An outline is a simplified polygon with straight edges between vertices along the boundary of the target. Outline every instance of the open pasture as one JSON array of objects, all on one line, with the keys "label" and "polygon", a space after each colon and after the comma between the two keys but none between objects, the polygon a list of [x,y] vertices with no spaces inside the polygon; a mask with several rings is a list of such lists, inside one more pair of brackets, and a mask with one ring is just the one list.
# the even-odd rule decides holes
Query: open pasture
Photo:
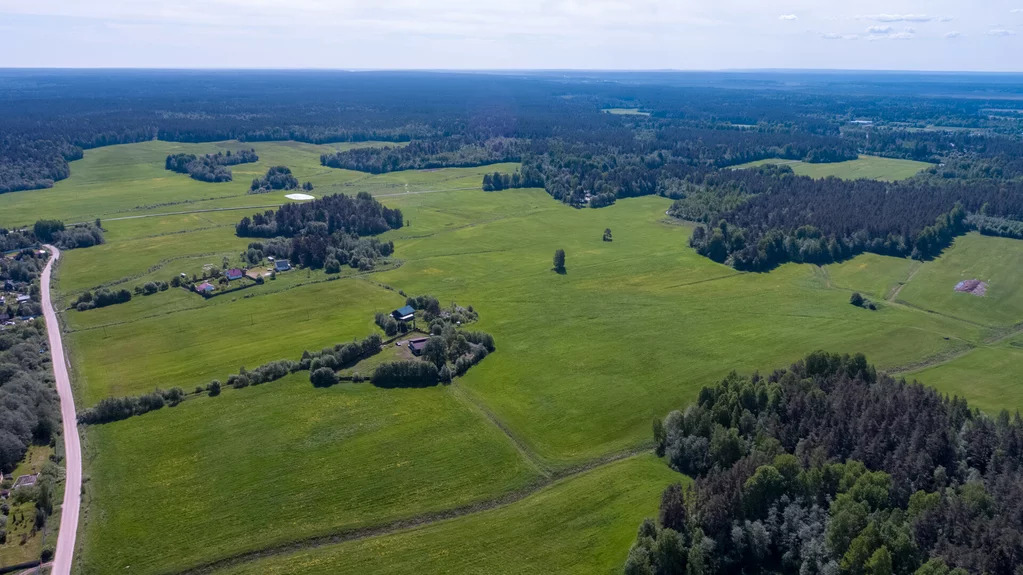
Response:
[{"label": "open pasture", "polygon": [[[458,382],[535,460],[556,470],[650,443],[650,420],[694,399],[701,387],[724,377],[730,370],[764,373],[816,350],[863,353],[884,369],[914,364],[984,343],[997,323],[971,321],[954,310],[932,313],[947,305],[937,292],[911,289],[922,278],[935,286],[955,278],[926,278],[975,242],[979,251],[991,250],[993,238],[963,237],[938,260],[920,265],[908,260],[866,255],[821,270],[807,265],[785,265],[767,274],[740,273],[698,255],[686,244],[691,230],[663,216],[670,202],[654,196],[620,201],[604,210],[575,209],[554,201],[542,189],[484,192],[477,188],[483,173],[514,170],[514,164],[374,176],[319,167],[318,154],[300,145],[279,152],[301,179],[312,179],[318,190],[377,193],[386,205],[401,208],[410,224],[381,238],[394,241],[401,267],[328,283],[322,271],[285,273],[266,286],[206,301],[177,290],[68,316],[68,340],[83,408],[111,395],[141,394],[156,387],[192,387],[277,359],[366,336],[375,331],[373,315],[399,306],[403,298],[383,285],[409,294],[435,294],[445,304],[473,305],[480,314],[479,328],[495,335],[497,351]],[[427,432],[417,427],[449,418],[461,428],[478,430],[429,439],[448,442],[439,448],[431,489],[401,513],[347,478],[318,491],[316,480],[339,469],[387,483],[391,467],[360,452],[300,454],[295,465],[293,445],[258,451],[246,447],[221,468],[205,460],[207,444],[236,448],[242,441],[291,433],[282,422],[298,421],[326,393],[391,396],[365,385],[313,390],[306,380],[270,383],[259,389],[225,390],[224,398],[197,398],[184,405],[87,431],[94,450],[89,471],[96,477],[93,510],[83,544],[89,573],[136,564],[143,573],[169,563],[171,550],[182,545],[181,567],[339,528],[374,525],[399,517],[488,498],[528,483],[532,469],[495,427],[444,388],[420,392],[458,402],[459,417],[411,408],[400,432],[409,448],[416,447]],[[64,294],[125,278],[169,279],[178,268],[236,256],[246,242],[234,236],[232,223],[256,209],[108,221],[108,245],[69,253],[59,272]],[[280,512],[289,519],[272,523],[265,510],[299,506],[296,493],[317,490],[316,497],[366,498],[365,509],[316,514],[310,507]],[[609,556],[584,566],[588,573],[617,568],[648,505],[632,501],[622,517],[621,545],[609,547]],[[189,494],[167,471],[188,464],[187,478],[210,475],[215,493],[201,493],[187,504],[214,506],[181,513],[173,507]],[[472,457],[453,462],[461,450],[473,447],[473,434],[494,434],[512,457],[498,464]],[[983,405],[984,397],[996,392],[1005,406],[1023,406],[1023,389],[982,382],[962,393]],[[321,413],[317,421],[366,429],[394,414],[380,409],[345,412],[342,421]],[[996,292],[1012,278],[995,269],[984,305],[1002,304],[1012,314],[1023,309],[1016,294]],[[274,466],[291,497],[278,505],[261,492],[267,478],[248,470]],[[175,488],[145,516],[109,503],[121,497],[140,501],[149,491]],[[523,535],[531,526],[509,529],[509,548],[537,547],[537,562],[552,555]],[[884,304],[875,313],[848,305],[850,290],[859,290]],[[504,470],[480,491],[467,493],[459,478]],[[242,194],[195,205],[229,207],[253,199]],[[554,249],[567,251],[567,274],[551,271]],[[597,520],[582,507],[560,511],[563,520]],[[339,564],[329,554],[308,559],[317,570]],[[155,520],[152,536],[127,546],[144,524]],[[235,480],[259,505],[225,495],[236,490]],[[362,565],[362,546],[346,556],[345,567]],[[895,304],[881,301],[902,282],[908,282]],[[402,558],[380,562],[380,571],[400,569]],[[213,186],[163,171],[190,186]],[[602,230],[612,228],[614,242],[601,242]],[[187,535],[215,531],[215,541]],[[324,503],[326,509],[346,510],[337,501]],[[121,196],[107,199],[111,204],[129,205]],[[384,538],[365,549],[384,550]],[[168,209],[143,207],[128,214]],[[176,262],[149,273],[161,261]],[[470,559],[460,569],[482,564]]]},{"label": "open pasture", "polygon": [[[489,499],[525,486],[535,479],[535,471],[518,455],[510,441],[453,396],[448,388],[380,390],[367,384],[342,384],[324,390],[312,387],[305,372],[255,387],[224,390],[220,397],[203,397],[124,421],[88,428],[88,511],[84,521],[82,574],[173,572],[232,555],[303,538],[358,528]],[[652,510],[656,498],[648,498],[646,505]]]},{"label": "open pasture", "polygon": [[796,174],[816,178],[836,177],[844,179],[871,179],[889,181],[907,179],[932,166],[932,164],[908,160],[861,155],[858,159],[840,162],[828,163],[808,163],[796,160],[767,159],[736,166],[732,169],[741,169],[754,167],[767,164],[777,164],[790,166]]},{"label": "open pasture", "polygon": [[[227,304],[215,304],[216,298],[204,302],[196,295],[192,295],[201,307],[70,333],[68,338],[76,360],[76,383],[81,404],[89,407],[105,397],[147,393],[157,387],[165,389],[176,386],[190,389],[238,372],[240,366],[251,368],[278,359],[298,360],[303,352],[363,338],[377,329],[372,320],[376,311],[393,309],[404,300],[397,294],[362,280],[343,279],[245,298],[241,295]],[[156,294],[139,300],[159,301],[167,294]],[[81,315],[92,314],[116,308],[112,306],[103,310],[91,310]]]},{"label": "open pasture", "polygon": [[655,517],[661,492],[669,483],[687,480],[651,455],[642,455],[604,466],[564,480],[521,501],[493,510],[393,534],[325,547],[258,561],[218,572],[223,575],[273,574],[331,574],[341,572],[372,574],[526,574],[532,573],[607,574],[619,573],[638,525],[644,517]]},{"label": "open pasture", "polygon": [[996,414],[1005,408],[1012,413],[1023,410],[1023,406],[1016,399],[1021,393],[1023,386],[1018,370],[1023,361],[1023,348],[1006,343],[993,346],[983,346],[948,361],[906,374],[906,379],[915,379],[950,395],[968,398],[971,406]]},{"label": "open pasture", "polygon": [[[924,262],[920,269],[899,293],[898,299],[926,310],[995,328],[1005,329],[1023,322],[1023,242],[1013,239],[990,237],[972,233],[955,240],[955,245],[933,261]],[[976,279],[988,283],[984,297],[954,291],[959,281]]]}]

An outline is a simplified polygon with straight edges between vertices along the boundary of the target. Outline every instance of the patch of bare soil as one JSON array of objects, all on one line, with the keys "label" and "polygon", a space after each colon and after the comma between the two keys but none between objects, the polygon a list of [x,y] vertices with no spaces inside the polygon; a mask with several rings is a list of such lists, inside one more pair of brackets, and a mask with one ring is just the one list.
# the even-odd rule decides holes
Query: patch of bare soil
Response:
[{"label": "patch of bare soil", "polygon": [[968,293],[975,296],[981,297],[985,296],[988,287],[988,283],[975,279],[971,279],[969,280],[964,280],[958,283],[954,288],[956,292],[964,293]]}]

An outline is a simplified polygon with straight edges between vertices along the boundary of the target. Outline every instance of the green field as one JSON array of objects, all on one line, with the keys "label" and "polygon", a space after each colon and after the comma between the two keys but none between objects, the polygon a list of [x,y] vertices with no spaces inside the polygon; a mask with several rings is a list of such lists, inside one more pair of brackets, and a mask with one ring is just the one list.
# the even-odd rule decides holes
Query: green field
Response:
[{"label": "green field", "polygon": [[[180,292],[199,303],[199,307],[71,333],[69,339],[74,354],[87,359],[77,365],[76,382],[81,404],[88,406],[107,396],[135,395],[161,388],[179,386],[190,389],[216,378],[223,380],[242,366],[250,368],[278,359],[298,360],[306,349],[313,350],[362,338],[376,330],[373,320],[375,311],[394,309],[404,302],[400,296],[362,280],[347,279],[334,282],[327,282],[218,303],[219,297],[206,301],[196,295]],[[117,305],[81,314],[118,313]],[[144,304],[166,298],[165,294],[156,294],[147,298],[137,298]]]},{"label": "green field", "polygon": [[874,156],[861,155],[859,159],[832,163],[808,163],[796,160],[767,159],[736,166],[732,169],[743,169],[768,164],[786,165],[792,168],[797,175],[802,175],[814,178],[824,178],[832,176],[844,179],[870,179],[890,181],[902,180],[912,177],[924,169],[931,168],[933,164],[909,160],[886,158]]},{"label": "green field", "polygon": [[915,379],[928,384],[947,394],[969,398],[971,407],[977,407],[993,414],[1007,408],[1011,413],[1023,410],[1013,399],[1018,396],[1023,385],[1019,372],[1019,367],[1023,361],[1023,348],[1005,344],[990,347],[986,346],[968,352],[947,362],[906,374],[907,379]]},{"label": "green field", "polygon": [[[790,263],[766,274],[744,274],[701,257],[688,247],[689,228],[663,216],[671,201],[657,197],[624,199],[605,209],[574,209],[553,200],[542,190],[481,191],[482,173],[515,170],[515,164],[373,175],[320,167],[318,145],[269,143],[256,146],[265,162],[285,163],[321,193],[371,191],[390,207],[400,207],[410,225],[381,236],[396,243],[395,267],[330,282],[322,271],[297,270],[261,286],[205,300],[178,288],[107,308],[63,314],[81,407],[108,397],[177,386],[187,389],[260,364],[362,337],[376,331],[373,315],[401,305],[399,290],[475,307],[481,329],[494,334],[498,350],[451,387],[416,391],[377,390],[364,383],[317,391],[302,377],[208,397],[119,423],[87,427],[89,515],[82,531],[82,563],[88,573],[172,571],[268,546],[496,498],[535,480],[650,443],[650,420],[694,399],[700,389],[735,370],[769,372],[817,350],[864,353],[881,368],[922,369],[943,360],[934,377],[938,389],[951,390],[957,376],[940,374],[971,357],[962,352],[996,346],[1023,317],[1023,297],[1015,289],[1023,243],[973,235],[962,238],[935,262],[917,262],[868,254],[825,268]],[[103,214],[108,244],[65,253],[57,284],[66,303],[79,291],[101,285],[132,287],[235,257],[247,242],[234,236],[232,223],[258,208],[128,219],[108,218],[233,207],[282,198],[244,195],[244,181],[266,165],[235,166],[236,182],[214,186],[163,171],[163,157],[177,148],[204,151],[237,144],[181,145],[149,142],[94,150],[72,165],[73,177],[49,190],[0,195],[0,220],[17,222],[40,215],[86,220]],[[620,566],[639,519],[653,510],[659,488],[641,478],[669,473],[662,463],[649,461],[652,469],[599,480],[617,494],[634,480],[638,499],[615,496],[602,516],[578,493],[560,508],[544,498],[590,477],[590,473],[507,507],[410,532],[353,542],[301,556],[310,569],[357,572],[378,552],[375,571],[396,572],[414,564],[429,570],[515,572],[516,563],[487,560],[446,542],[479,530],[496,544],[535,551],[523,571],[547,562],[576,561],[580,572],[607,572]],[[955,389],[982,407],[1023,408],[1023,386],[980,376]],[[593,535],[551,538],[534,499],[566,525],[594,524]],[[952,293],[962,274],[992,282],[988,298]],[[848,305],[854,289],[882,304],[873,312]],[[551,257],[558,247],[567,251],[567,274],[551,272]],[[597,556],[575,551],[611,539]],[[614,242],[600,241],[604,228],[612,228]],[[456,549],[459,563],[435,550]],[[224,197],[208,200],[211,188],[226,190]],[[856,161],[880,169],[876,157]],[[156,206],[152,196],[162,194],[168,205]],[[409,473],[404,461],[422,461]],[[807,166],[834,169],[847,163]]]},{"label": "green field", "polygon": [[219,572],[225,575],[258,574],[334,574],[342,564],[345,572],[365,574],[433,574],[472,573],[503,574],[557,573],[586,575],[619,573],[642,518],[655,516],[661,492],[669,483],[685,479],[649,454],[609,465],[559,483],[533,496],[502,508],[390,535],[346,543],[252,563]]},{"label": "green field", "polygon": [[381,390],[363,383],[316,390],[309,382],[306,372],[279,381],[239,390],[226,389],[220,397],[192,399],[178,406],[116,423],[88,429],[89,503],[81,537],[84,550],[82,573],[157,573],[183,569],[213,559],[306,537],[355,528],[484,500],[526,486],[537,474],[498,430],[478,417],[446,388],[419,390]]},{"label": "green field", "polygon": [[605,113],[616,115],[650,116],[650,113],[642,111],[638,108],[607,108],[602,110]]},{"label": "green field", "polygon": [[[976,232],[956,239],[954,247],[932,262],[926,262],[899,294],[899,300],[926,310],[993,327],[1006,328],[1023,322],[1023,242],[1017,240],[982,236]],[[977,279],[988,283],[987,294],[983,298],[953,290],[961,280]]]}]

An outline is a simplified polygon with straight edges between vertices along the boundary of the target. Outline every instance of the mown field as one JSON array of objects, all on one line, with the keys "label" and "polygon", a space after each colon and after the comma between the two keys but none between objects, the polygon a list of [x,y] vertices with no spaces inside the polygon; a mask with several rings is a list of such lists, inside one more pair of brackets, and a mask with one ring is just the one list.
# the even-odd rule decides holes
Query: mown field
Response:
[{"label": "mown field", "polygon": [[534,573],[605,574],[619,573],[642,518],[655,516],[661,491],[670,483],[685,479],[651,455],[644,455],[615,463],[563,481],[521,501],[498,509],[392,535],[351,542],[255,562],[218,572],[225,575],[260,574],[332,574],[340,571],[369,574],[475,574],[530,574]]},{"label": "mown field", "polygon": [[[926,262],[899,294],[899,300],[929,311],[992,327],[1007,328],[1023,321],[1023,241],[1004,238],[987,237],[973,233],[956,239],[954,247],[932,262]],[[962,280],[978,279],[988,284],[986,295],[981,297],[954,291],[955,286]]]},{"label": "mown field", "polygon": [[[106,308],[65,314],[78,398],[83,407],[107,397],[176,386],[189,389],[248,367],[372,334],[374,313],[399,306],[397,289],[474,307],[499,348],[452,388],[399,392],[358,384],[317,391],[302,377],[200,399],[126,421],[87,428],[89,516],[84,528],[82,563],[88,573],[172,571],[278,543],[494,498],[532,482],[540,471],[556,471],[650,444],[650,420],[694,399],[700,389],[734,370],[770,372],[816,350],[863,352],[881,368],[915,368],[985,346],[1023,319],[1023,300],[1009,287],[1019,266],[999,266],[995,256],[1013,261],[1023,244],[972,235],[961,239],[941,258],[925,264],[867,254],[833,266],[786,265],[766,274],[744,274],[700,257],[687,246],[690,228],[665,219],[670,201],[656,197],[622,200],[608,209],[574,209],[554,201],[542,190],[480,191],[482,173],[514,170],[515,165],[371,175],[319,167],[320,147],[281,143],[255,146],[266,162],[284,163],[317,186],[314,193],[371,191],[390,207],[400,207],[410,225],[381,236],[395,242],[399,267],[329,282],[322,271],[298,270],[259,287],[208,300],[174,289]],[[476,554],[447,542],[479,532],[528,558],[521,572],[549,560],[554,571],[607,572],[621,564],[639,518],[652,512],[668,471],[660,462],[620,463],[621,475],[591,472],[603,490],[569,488],[584,475],[508,507],[411,532],[312,552],[295,564],[315,570],[357,572],[376,556],[371,572],[396,572],[414,563],[427,571],[516,572],[518,565],[486,545]],[[163,158],[176,144],[153,142],[90,151],[53,190],[2,195],[0,220],[32,214],[31,194],[54,194],[40,204],[56,217],[90,219],[100,214],[134,215],[239,206],[278,198],[250,196],[238,165],[233,184],[203,184],[163,170]],[[232,224],[253,209],[104,221],[108,245],[68,252],[59,272],[59,288],[67,302],[78,291],[101,285],[133,286],[236,257],[247,242],[234,237]],[[1023,387],[980,377],[960,391],[980,406],[1023,407]],[[948,295],[961,273],[990,276],[990,296],[965,303]],[[874,313],[848,304],[853,289],[882,304]],[[553,251],[567,252],[567,274],[551,272]],[[234,195],[203,201],[218,186],[232,187]],[[173,205],[153,207],[151,195],[160,193]],[[273,562],[260,566],[272,572],[291,567]],[[604,228],[612,228],[614,242],[600,241]],[[550,536],[561,524],[569,539]],[[550,524],[538,517],[553,508]]]},{"label": "mown field", "polygon": [[890,181],[907,179],[932,166],[932,164],[908,160],[862,155],[858,159],[849,161],[830,163],[808,163],[795,160],[767,159],[737,166],[733,169],[743,169],[768,164],[788,165],[798,175],[803,175],[815,178],[824,178],[832,176],[845,179],[872,179]]},{"label": "mown field", "polygon": [[88,509],[82,532],[82,573],[161,573],[184,569],[221,557],[315,535],[358,528],[492,498],[530,483],[537,475],[496,428],[481,419],[443,387],[421,390],[380,390],[368,385],[339,385],[329,389],[314,389],[304,372],[282,380],[240,390],[226,389],[220,397],[195,399],[129,420],[88,428]]}]

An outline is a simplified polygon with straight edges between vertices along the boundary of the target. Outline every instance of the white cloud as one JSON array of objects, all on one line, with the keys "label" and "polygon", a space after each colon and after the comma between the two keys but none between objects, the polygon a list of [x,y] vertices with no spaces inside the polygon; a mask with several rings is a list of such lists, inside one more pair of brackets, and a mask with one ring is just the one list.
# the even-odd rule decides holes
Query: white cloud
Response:
[{"label": "white cloud", "polygon": [[[660,68],[693,69],[774,67],[815,68],[1023,70],[1023,61],[1006,54],[1006,47],[1023,36],[1023,0],[897,0],[862,0],[850,3],[792,0],[780,5],[752,0],[701,1],[697,0],[385,0],[82,0],[0,0],[0,66],[78,66],[410,68]],[[60,49],[70,40],[77,46],[74,52]],[[807,38],[817,42],[817,50],[806,50]],[[968,36],[969,42],[941,40]],[[299,36],[304,42],[285,42]],[[755,44],[755,52],[741,48]],[[933,39],[936,43],[908,39]]]},{"label": "white cloud", "polygon": [[868,39],[873,40],[882,40],[889,39],[902,40],[911,39],[915,37],[916,30],[911,27],[907,27],[900,31],[896,31],[892,26],[886,25],[876,25],[867,28]]},{"label": "white cloud", "polygon": [[1023,13],[1023,8],[1017,8],[1015,9],[1011,9],[1010,12],[1014,14]]},{"label": "white cloud", "polygon": [[903,22],[930,22],[935,20],[935,17],[921,14],[877,14],[879,15],[865,16],[861,17],[864,19],[872,20],[880,22],[888,22],[892,23]]},{"label": "white cloud", "polygon": [[992,29],[987,32],[987,36],[1002,37],[1015,36],[1016,32],[1012,30],[1004,29]]}]

